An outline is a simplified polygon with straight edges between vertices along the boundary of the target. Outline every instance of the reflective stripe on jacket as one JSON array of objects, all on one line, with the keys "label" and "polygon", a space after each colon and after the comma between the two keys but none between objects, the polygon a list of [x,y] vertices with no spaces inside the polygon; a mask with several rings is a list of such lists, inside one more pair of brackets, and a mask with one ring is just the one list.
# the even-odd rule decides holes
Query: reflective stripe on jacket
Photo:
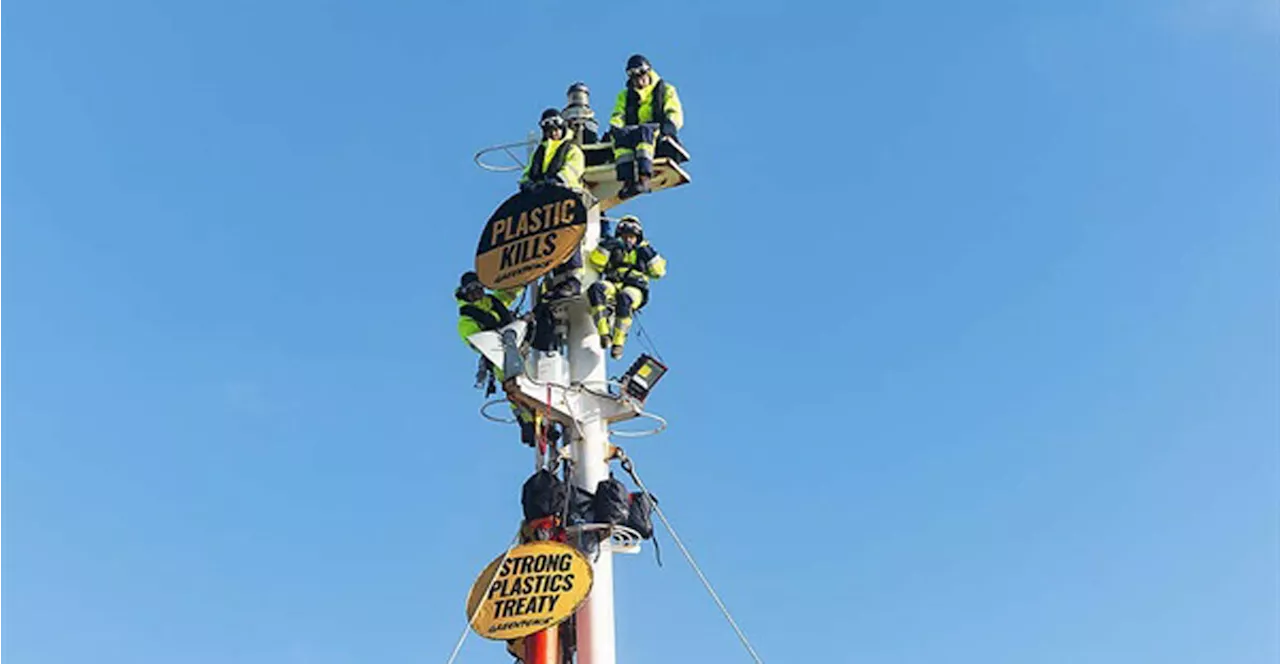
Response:
[{"label": "reflective stripe on jacket", "polygon": [[646,241],[640,241],[635,247],[628,249],[619,241],[614,240],[597,246],[589,256],[590,265],[608,280],[638,288],[647,294],[650,278],[658,279],[666,275],[666,260]]}]

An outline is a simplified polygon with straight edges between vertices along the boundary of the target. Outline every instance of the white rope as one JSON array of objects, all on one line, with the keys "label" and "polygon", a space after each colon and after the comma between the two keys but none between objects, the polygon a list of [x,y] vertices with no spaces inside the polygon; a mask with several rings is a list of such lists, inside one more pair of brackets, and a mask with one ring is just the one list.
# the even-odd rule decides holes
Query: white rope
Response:
[{"label": "white rope", "polygon": [[[703,585],[711,596],[745,648],[756,664],[764,664],[762,660],[750,643],[745,634],[733,618],[727,607],[716,592],[706,576],[701,570],[690,552],[683,543],[662,510],[650,497],[649,502],[662,521],[674,541],[699,578]],[[629,459],[623,458],[623,467],[646,495],[652,495],[639,477]]]},{"label": "white rope", "polygon": [[[447,664],[453,664],[459,653],[467,637],[472,630],[472,626],[484,605],[484,596],[482,595],[475,609],[470,616],[465,626],[446,663]],[[495,571],[495,577],[505,563],[511,552],[519,542],[520,533],[519,528],[516,534],[507,548]],[[487,596],[488,590],[486,587],[485,593]],[[490,579],[491,586],[493,579]]]}]

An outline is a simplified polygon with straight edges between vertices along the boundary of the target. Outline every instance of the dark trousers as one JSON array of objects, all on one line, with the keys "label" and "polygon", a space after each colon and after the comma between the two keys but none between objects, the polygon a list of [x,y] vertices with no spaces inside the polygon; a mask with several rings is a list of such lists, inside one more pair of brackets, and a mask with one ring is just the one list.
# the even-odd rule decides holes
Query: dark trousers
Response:
[{"label": "dark trousers", "polygon": [[633,125],[613,129],[614,155],[618,180],[626,182],[637,180],[637,175],[650,177],[653,173],[653,161],[659,125],[651,123]]}]

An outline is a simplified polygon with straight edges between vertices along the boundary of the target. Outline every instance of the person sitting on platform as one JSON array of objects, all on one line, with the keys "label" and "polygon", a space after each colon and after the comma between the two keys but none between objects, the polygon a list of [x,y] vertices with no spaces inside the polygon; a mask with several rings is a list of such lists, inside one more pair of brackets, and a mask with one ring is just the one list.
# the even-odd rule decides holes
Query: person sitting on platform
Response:
[{"label": "person sitting on platform", "polygon": [[653,162],[657,142],[664,136],[678,142],[677,131],[683,127],[683,110],[676,88],[661,78],[644,56],[638,54],[630,56],[626,66],[628,80],[627,87],[618,94],[610,120],[617,177],[624,184],[618,196],[624,199],[649,191],[649,181],[653,173]]},{"label": "person sitting on platform", "polygon": [[[591,285],[588,291],[588,297],[603,349],[612,345],[611,354],[614,359],[621,359],[627,335],[632,322],[632,314],[647,304],[650,279],[661,279],[666,273],[666,261],[644,238],[643,228],[637,217],[629,215],[619,220],[614,239],[602,242],[591,252],[588,260],[592,268],[600,274],[600,279]],[[610,327],[610,309],[614,320]]]},{"label": "person sitting on platform", "polygon": [[582,189],[582,178],[585,167],[585,158],[580,147],[571,140],[571,132],[565,120],[557,109],[549,108],[543,111],[540,122],[543,137],[541,142],[532,155],[520,181],[521,191],[528,191],[544,183],[553,183],[576,189]]}]

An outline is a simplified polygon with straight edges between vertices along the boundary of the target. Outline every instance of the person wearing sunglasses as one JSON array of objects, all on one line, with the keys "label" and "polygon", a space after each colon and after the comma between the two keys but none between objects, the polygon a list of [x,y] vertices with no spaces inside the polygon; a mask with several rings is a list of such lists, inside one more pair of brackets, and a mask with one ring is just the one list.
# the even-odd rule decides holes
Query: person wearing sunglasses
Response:
[{"label": "person wearing sunglasses", "polygon": [[615,360],[622,357],[633,314],[644,306],[649,299],[650,281],[666,276],[666,261],[645,238],[641,221],[631,214],[619,220],[614,238],[600,243],[587,258],[591,268],[601,276],[588,288],[588,298],[602,348],[611,348],[611,355]]},{"label": "person wearing sunglasses", "polygon": [[585,157],[580,147],[571,140],[572,131],[559,111],[553,108],[549,108],[543,111],[539,124],[542,131],[542,141],[531,156],[520,181],[521,191],[528,191],[544,183],[553,183],[576,189],[582,189],[582,176],[585,169]]},{"label": "person wearing sunglasses", "polygon": [[[497,330],[513,322],[516,317],[510,309],[523,289],[519,287],[510,289],[487,292],[476,273],[472,270],[461,274],[459,285],[455,291],[455,299],[459,308],[458,332],[467,347],[480,352],[470,343],[470,337],[477,332]],[[532,447],[536,440],[536,415],[526,408],[512,403],[511,407],[521,431],[521,442]],[[505,378],[502,367],[495,365],[480,354],[480,369],[477,375],[477,388],[487,381],[486,397],[492,395],[495,389],[494,382],[501,383]]]},{"label": "person wearing sunglasses", "polygon": [[617,177],[624,185],[618,196],[624,199],[649,191],[649,180],[652,175],[655,146],[660,137],[665,136],[678,141],[677,132],[683,125],[683,111],[675,86],[662,79],[643,55],[635,54],[626,63],[627,87],[618,94],[610,120]]}]

